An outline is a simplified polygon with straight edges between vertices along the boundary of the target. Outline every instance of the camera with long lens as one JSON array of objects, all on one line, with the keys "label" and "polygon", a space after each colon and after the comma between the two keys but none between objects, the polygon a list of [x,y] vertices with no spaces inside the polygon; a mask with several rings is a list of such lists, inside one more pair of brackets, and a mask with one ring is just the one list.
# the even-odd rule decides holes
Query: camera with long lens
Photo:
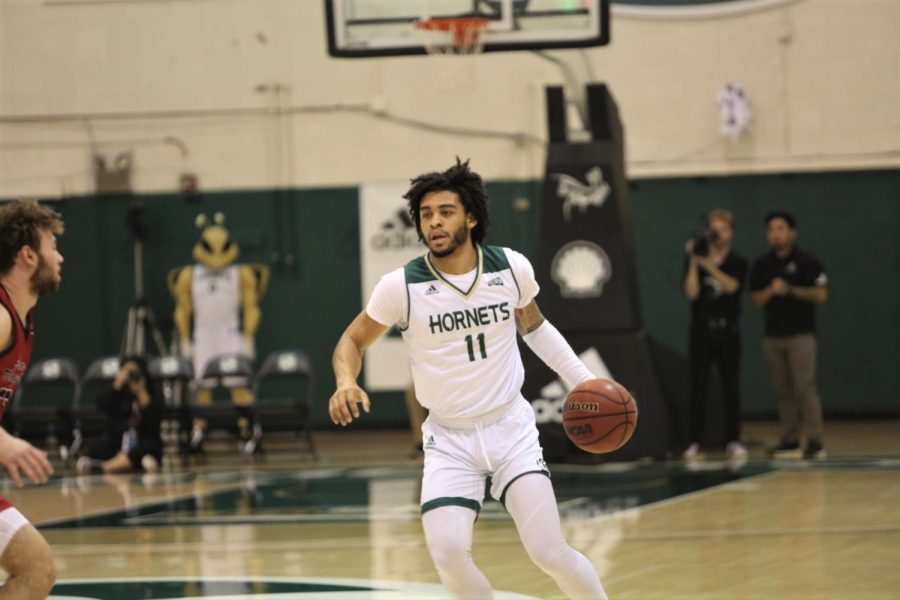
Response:
[{"label": "camera with long lens", "polygon": [[710,249],[710,243],[718,239],[718,234],[715,230],[705,227],[695,232],[691,239],[693,243],[692,250],[693,254],[700,257],[705,257],[709,255]]}]

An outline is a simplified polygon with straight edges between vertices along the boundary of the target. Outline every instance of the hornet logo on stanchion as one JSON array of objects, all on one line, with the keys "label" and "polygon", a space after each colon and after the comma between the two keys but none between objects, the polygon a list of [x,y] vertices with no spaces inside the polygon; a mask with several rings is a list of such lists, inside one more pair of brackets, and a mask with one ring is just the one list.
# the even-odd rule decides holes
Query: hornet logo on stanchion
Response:
[{"label": "hornet logo on stanchion", "polygon": [[563,212],[566,222],[571,222],[571,216],[572,208],[578,208],[581,212],[585,212],[589,206],[601,207],[608,197],[611,191],[610,185],[604,181],[602,170],[598,167],[594,167],[585,174],[586,184],[574,177],[564,174],[552,174],[558,183],[557,190],[557,195],[563,199]]},{"label": "hornet logo on stanchion", "polygon": [[610,280],[612,273],[611,261],[603,249],[595,243],[585,240],[575,240],[563,246],[555,255],[551,264],[551,279],[560,286],[560,294],[565,298],[573,298],[580,299],[598,297],[602,295],[604,284]]}]

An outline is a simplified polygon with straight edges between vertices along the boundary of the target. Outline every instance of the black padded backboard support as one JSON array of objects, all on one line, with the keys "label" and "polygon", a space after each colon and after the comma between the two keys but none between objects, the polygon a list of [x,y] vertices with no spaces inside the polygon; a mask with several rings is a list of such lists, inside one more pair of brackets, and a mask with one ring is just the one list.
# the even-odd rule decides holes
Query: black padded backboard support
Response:
[{"label": "black padded backboard support", "polygon": [[[534,263],[536,279],[542,288],[537,300],[545,316],[561,331],[578,355],[592,348],[597,351],[613,378],[632,391],[639,407],[638,425],[630,442],[606,458],[622,460],[644,457],[665,458],[678,443],[675,422],[674,398],[667,397],[669,388],[661,379],[657,353],[642,326],[632,228],[630,195],[625,170],[624,132],[614,100],[605,84],[589,84],[586,91],[591,139],[586,142],[571,142],[567,136],[563,88],[549,87],[546,92],[549,141],[547,155],[539,243]],[[528,350],[522,353],[526,369],[525,397],[531,401],[542,399],[558,404],[565,398],[542,398],[542,391],[558,377]],[[551,414],[538,424],[543,447],[559,449],[557,461],[581,452],[567,441],[558,415]],[[577,250],[567,269],[560,268],[570,247]]]}]

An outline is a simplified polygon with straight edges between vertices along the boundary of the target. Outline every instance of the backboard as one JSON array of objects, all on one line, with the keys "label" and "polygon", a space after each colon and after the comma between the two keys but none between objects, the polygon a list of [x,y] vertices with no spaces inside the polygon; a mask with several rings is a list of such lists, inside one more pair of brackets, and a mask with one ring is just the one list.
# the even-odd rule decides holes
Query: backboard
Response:
[{"label": "backboard", "polygon": [[355,58],[428,54],[428,45],[447,39],[448,33],[416,26],[424,20],[457,17],[480,17],[488,20],[478,51],[488,52],[564,48],[578,48],[604,45],[609,42],[609,0],[325,0],[329,54],[336,57]]}]

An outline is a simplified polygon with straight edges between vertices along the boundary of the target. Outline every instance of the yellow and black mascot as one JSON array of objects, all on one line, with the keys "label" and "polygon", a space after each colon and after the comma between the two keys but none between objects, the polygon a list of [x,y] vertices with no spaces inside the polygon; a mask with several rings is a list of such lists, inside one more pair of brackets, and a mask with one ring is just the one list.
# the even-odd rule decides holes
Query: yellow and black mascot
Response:
[{"label": "yellow and black mascot", "polygon": [[[259,304],[268,284],[269,268],[259,264],[236,264],[240,249],[224,224],[224,214],[216,213],[211,224],[205,215],[198,215],[195,225],[201,231],[199,240],[193,249],[194,264],[174,269],[169,275],[169,288],[176,301],[174,319],[182,355],[193,359],[196,382],[196,401],[200,407],[212,403],[212,385],[202,379],[207,360],[219,354],[243,354],[252,360],[255,356],[255,335],[261,319]],[[248,456],[261,452],[262,429],[254,420],[252,391],[247,387],[233,387],[230,392],[237,411],[238,425],[242,453]],[[198,418],[193,424],[190,445],[191,452],[201,452],[206,423]]]}]

